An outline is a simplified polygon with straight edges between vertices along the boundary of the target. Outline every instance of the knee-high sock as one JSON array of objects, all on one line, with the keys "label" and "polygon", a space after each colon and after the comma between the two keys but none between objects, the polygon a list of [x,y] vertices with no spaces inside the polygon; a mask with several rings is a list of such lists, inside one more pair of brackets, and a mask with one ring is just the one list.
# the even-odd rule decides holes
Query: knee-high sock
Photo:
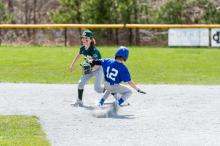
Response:
[{"label": "knee-high sock", "polygon": [[78,89],[78,99],[81,100],[82,100],[83,92],[85,90],[81,89]]}]

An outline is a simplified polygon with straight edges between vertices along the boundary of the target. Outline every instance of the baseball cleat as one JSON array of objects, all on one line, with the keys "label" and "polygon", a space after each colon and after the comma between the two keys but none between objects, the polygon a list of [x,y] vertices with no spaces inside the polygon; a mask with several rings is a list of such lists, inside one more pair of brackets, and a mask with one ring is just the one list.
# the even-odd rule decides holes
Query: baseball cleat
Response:
[{"label": "baseball cleat", "polygon": [[77,99],[75,103],[71,103],[70,105],[76,107],[83,107],[83,103],[82,100],[78,99]]}]

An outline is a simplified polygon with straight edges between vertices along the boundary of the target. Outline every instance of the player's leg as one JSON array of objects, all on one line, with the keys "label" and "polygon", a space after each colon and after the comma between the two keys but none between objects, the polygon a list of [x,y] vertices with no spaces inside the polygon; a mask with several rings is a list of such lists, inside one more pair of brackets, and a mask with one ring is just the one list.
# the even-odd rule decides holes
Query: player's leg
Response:
[{"label": "player's leg", "polygon": [[113,113],[117,113],[119,108],[119,106],[120,106],[131,96],[132,92],[129,88],[123,85],[117,84],[118,85],[113,85],[112,88],[112,92],[119,94],[121,94],[121,96],[117,98],[116,102],[113,104],[113,108],[112,111]]},{"label": "player's leg", "polygon": [[102,106],[107,98],[108,98],[111,92],[107,90],[104,92],[104,94],[100,100],[99,102],[99,106]]},{"label": "player's leg", "polygon": [[82,105],[82,101],[83,97],[82,99],[83,95],[84,87],[88,81],[92,76],[92,74],[85,74],[87,75],[83,75],[79,81],[78,86],[78,98],[76,102],[72,104],[75,105]]},{"label": "player's leg", "polygon": [[123,85],[119,85],[118,92],[119,93],[122,95],[119,99],[118,97],[118,104],[120,105],[131,96],[132,92],[131,89],[130,89],[127,87]]},{"label": "player's leg", "polygon": [[121,104],[125,102],[123,101],[125,101],[131,96],[132,92],[129,88],[123,85],[117,84],[118,85],[113,85],[112,87],[112,91],[113,93],[117,93],[121,94],[121,97],[118,98],[117,101],[119,105],[123,105]]},{"label": "player's leg", "polygon": [[99,93],[103,93],[105,91],[104,87],[101,86],[102,80],[102,75],[103,73],[101,65],[97,70],[93,72],[93,74],[95,77],[94,90]]}]

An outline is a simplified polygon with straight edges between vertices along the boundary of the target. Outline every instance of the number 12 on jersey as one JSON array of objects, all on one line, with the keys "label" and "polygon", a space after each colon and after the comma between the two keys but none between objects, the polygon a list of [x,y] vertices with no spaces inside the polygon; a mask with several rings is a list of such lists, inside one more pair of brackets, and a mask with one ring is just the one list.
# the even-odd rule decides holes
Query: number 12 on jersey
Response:
[{"label": "number 12 on jersey", "polygon": [[118,70],[114,68],[111,68],[111,70],[109,65],[107,68],[107,73],[106,77],[114,81],[115,81],[115,79],[118,74]]}]

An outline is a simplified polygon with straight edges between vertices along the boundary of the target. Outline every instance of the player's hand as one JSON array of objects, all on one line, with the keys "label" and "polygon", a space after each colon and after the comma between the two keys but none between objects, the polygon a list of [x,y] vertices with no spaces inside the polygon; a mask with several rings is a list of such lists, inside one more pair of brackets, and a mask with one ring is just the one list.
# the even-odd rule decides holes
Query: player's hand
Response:
[{"label": "player's hand", "polygon": [[146,94],[146,92],[145,92],[140,89],[138,89],[137,92],[139,93]]},{"label": "player's hand", "polygon": [[73,72],[74,68],[74,64],[70,64],[70,68],[69,66],[70,72]]},{"label": "player's hand", "polygon": [[87,55],[86,57],[86,61],[89,63],[92,63],[93,59],[91,56]]}]

